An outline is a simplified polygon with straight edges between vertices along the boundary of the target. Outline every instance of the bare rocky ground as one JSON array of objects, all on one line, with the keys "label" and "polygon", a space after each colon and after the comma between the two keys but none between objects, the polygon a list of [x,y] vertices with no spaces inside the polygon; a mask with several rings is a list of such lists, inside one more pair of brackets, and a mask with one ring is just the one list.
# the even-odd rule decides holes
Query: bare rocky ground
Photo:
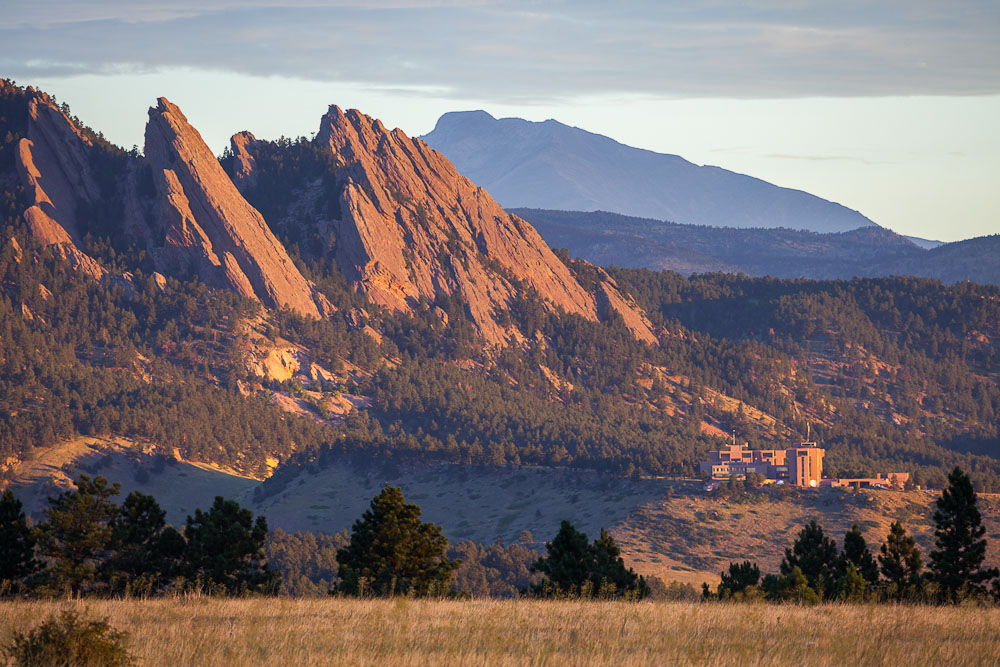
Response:
[{"label": "bare rocky ground", "polygon": [[[347,464],[301,472],[276,493],[262,494],[269,486],[215,467],[144,453],[139,445],[128,441],[85,438],[48,450],[20,467],[13,489],[31,514],[39,520],[47,497],[66,487],[78,473],[99,474],[122,484],[122,496],[135,489],[153,495],[168,512],[168,521],[179,526],[197,508],[208,508],[217,494],[233,499],[267,517],[269,525],[292,532],[304,530],[334,533],[350,528],[385,483],[401,487],[408,501],[421,505],[424,519],[441,524],[450,541],[472,540],[481,543],[524,541],[541,550],[566,518],[592,538],[608,527],[620,545],[627,563],[639,572],[685,583],[715,581],[730,561],[755,560],[765,572],[777,570],[784,548],[791,545],[802,525],[815,518],[840,543],[845,532],[856,522],[872,547],[882,543],[892,521],[901,520],[926,554],[933,542],[933,504],[939,493],[930,491],[775,490],[725,498],[704,494],[695,480],[627,479],[565,469],[476,467],[452,465],[354,467]],[[982,494],[979,501],[989,540],[988,563],[1000,564],[1000,495]]]}]

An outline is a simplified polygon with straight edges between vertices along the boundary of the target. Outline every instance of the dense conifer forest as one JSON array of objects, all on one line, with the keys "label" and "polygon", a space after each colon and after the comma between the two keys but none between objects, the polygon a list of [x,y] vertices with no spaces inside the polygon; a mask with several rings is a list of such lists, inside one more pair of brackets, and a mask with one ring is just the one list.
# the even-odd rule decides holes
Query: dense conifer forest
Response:
[{"label": "dense conifer forest", "polygon": [[[283,414],[269,402],[265,388],[245,396],[236,390],[239,382],[255,384],[239,363],[240,323],[262,315],[258,305],[196,283],[171,280],[162,288],[135,267],[131,284],[98,284],[73,272],[30,240],[9,216],[0,253],[3,399],[0,450],[17,456],[77,434],[118,434],[146,439],[195,459],[206,459],[263,474],[266,456],[285,458],[297,451],[308,460],[326,451],[364,457],[401,453],[466,462],[572,465],[613,471],[690,474],[714,440],[700,431],[700,420],[715,415],[720,426],[756,444],[804,437],[807,420],[829,451],[828,469],[848,474],[889,466],[913,469],[924,483],[940,479],[948,466],[963,464],[986,489],[997,483],[997,289],[969,284],[948,287],[934,281],[890,279],[827,283],[702,276],[690,279],[645,271],[616,272],[665,333],[658,348],[635,341],[621,322],[601,324],[549,311],[526,299],[510,311],[524,329],[540,332],[539,342],[489,356],[478,351],[457,299],[428,304],[413,317],[381,313],[372,304],[360,304],[384,337],[380,345],[339,317],[317,322],[283,312],[272,316],[271,331],[311,349],[318,361],[336,369],[346,362],[360,370],[354,391],[373,398],[373,410],[353,415],[338,429]],[[722,393],[775,418],[786,432],[713,408],[711,392]],[[665,386],[656,368],[684,378],[682,386]],[[447,328],[435,317],[434,307],[452,313]],[[670,416],[658,407],[664,403],[680,406]],[[563,380],[558,388],[542,368]]]}]

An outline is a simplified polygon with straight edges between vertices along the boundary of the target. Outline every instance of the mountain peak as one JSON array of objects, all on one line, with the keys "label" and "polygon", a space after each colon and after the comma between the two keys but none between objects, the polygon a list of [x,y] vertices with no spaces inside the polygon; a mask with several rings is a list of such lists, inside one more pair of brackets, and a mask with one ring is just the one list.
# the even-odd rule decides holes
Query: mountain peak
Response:
[{"label": "mountain peak", "polygon": [[[344,166],[337,175],[342,185],[335,257],[339,267],[370,299],[386,307],[403,311],[413,310],[422,297],[432,301],[439,296],[458,296],[466,303],[469,316],[485,339],[497,344],[521,336],[506,323],[506,312],[525,286],[532,288],[550,305],[592,320],[598,319],[600,307],[596,294],[584,289],[528,223],[504,211],[484,190],[459,174],[453,165],[418,139],[412,139],[398,129],[388,133],[380,121],[353,110],[344,113],[333,107],[323,118],[315,142],[333,153]],[[655,340],[639,313],[624,317],[641,338]],[[603,299],[618,310],[629,307],[623,299]]]},{"label": "mountain peak", "polygon": [[325,301],[302,276],[257,210],[247,203],[195,128],[191,126],[178,107],[161,96],[150,110],[145,136],[145,161],[150,167],[158,196],[158,228],[165,231],[161,261],[178,270],[195,265],[202,278],[223,283],[246,297],[255,298],[272,308],[286,307],[308,316],[318,317],[325,308]]},{"label": "mountain peak", "polygon": [[452,113],[443,115],[425,141],[450,159],[462,173],[484,187],[504,206],[583,211],[603,210],[631,216],[718,227],[803,229],[819,232],[841,232],[875,224],[858,212],[801,191],[781,187],[717,167],[698,166],[680,157],[627,146],[610,138],[566,125],[552,118],[540,123],[519,119],[493,119],[486,114],[458,123]]},{"label": "mountain peak", "polygon": [[440,116],[436,124],[435,129],[459,126],[468,126],[473,125],[488,124],[496,121],[497,119],[487,112],[483,110],[470,110],[464,111],[448,112]]}]

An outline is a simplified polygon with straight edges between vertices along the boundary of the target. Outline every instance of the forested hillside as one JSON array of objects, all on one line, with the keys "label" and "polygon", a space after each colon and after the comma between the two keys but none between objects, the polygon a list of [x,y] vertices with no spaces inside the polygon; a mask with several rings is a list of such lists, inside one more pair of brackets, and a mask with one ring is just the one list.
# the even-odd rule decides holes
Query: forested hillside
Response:
[{"label": "forested hillside", "polygon": [[[78,269],[58,245],[42,245],[22,218],[28,199],[18,180],[11,146],[23,136],[23,99],[10,87],[0,117],[0,180],[4,185],[0,271],[0,462],[8,473],[35,449],[81,434],[121,434],[198,461],[217,463],[259,478],[274,476],[264,489],[277,490],[303,465],[379,459],[571,466],[621,474],[694,475],[704,453],[734,435],[757,446],[780,446],[812,436],[828,449],[827,471],[847,475],[894,469],[912,471],[918,483],[940,485],[952,466],[961,465],[983,490],[1000,490],[1000,389],[1000,291],[994,286],[905,278],[823,281],[765,279],[726,274],[684,275],[640,269],[600,268],[556,250],[564,284],[584,295],[620,294],[627,308],[602,307],[600,317],[568,312],[537,292],[529,278],[477,254],[486,274],[510,287],[505,306],[475,318],[462,290],[414,297],[403,310],[378,305],[335,261],[345,180],[332,149],[306,140],[254,141],[255,184],[242,184],[247,201],[259,210],[305,280],[329,304],[322,317],[266,308],[259,301],[197,279],[157,274],[142,235],[130,234],[112,195],[97,217],[80,216],[81,247],[104,272],[100,280]],[[88,151],[109,194],[127,191],[114,175],[133,172],[137,156],[109,147],[95,139]],[[439,268],[462,274],[464,258],[480,251],[456,238],[442,241]],[[655,340],[641,338],[629,315],[647,320]],[[302,361],[265,364],[289,349]],[[219,161],[231,175],[235,156],[226,154]],[[334,411],[348,397],[352,409]]]}]

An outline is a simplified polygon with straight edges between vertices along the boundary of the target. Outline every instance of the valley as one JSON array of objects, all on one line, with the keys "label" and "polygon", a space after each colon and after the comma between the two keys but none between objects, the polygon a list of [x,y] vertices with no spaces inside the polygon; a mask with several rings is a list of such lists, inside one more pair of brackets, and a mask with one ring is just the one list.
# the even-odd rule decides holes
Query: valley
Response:
[{"label": "valley", "polygon": [[[853,524],[858,524],[870,545],[883,542],[893,520],[903,522],[925,554],[933,547],[933,509],[939,490],[918,491],[772,488],[738,493],[703,492],[699,479],[614,478],[590,471],[537,467],[499,467],[446,464],[422,465],[385,464],[359,467],[347,463],[322,469],[308,467],[278,485],[247,478],[214,466],[153,454],[154,449],[125,439],[84,438],[44,452],[15,471],[14,491],[37,521],[42,519],[48,497],[68,488],[77,474],[101,475],[122,485],[121,498],[135,490],[154,496],[166,512],[168,521],[179,527],[194,510],[207,508],[219,494],[267,518],[268,526],[286,531],[334,534],[349,530],[384,484],[401,487],[408,501],[420,505],[425,519],[441,525],[450,542],[521,544],[541,553],[565,519],[590,536],[607,527],[620,545],[627,564],[641,574],[697,587],[703,582],[715,584],[730,562],[751,558],[767,571],[777,571],[783,552],[809,520],[816,519],[838,542]],[[989,541],[988,562],[1000,559],[1000,494],[980,494],[980,506]]]}]

